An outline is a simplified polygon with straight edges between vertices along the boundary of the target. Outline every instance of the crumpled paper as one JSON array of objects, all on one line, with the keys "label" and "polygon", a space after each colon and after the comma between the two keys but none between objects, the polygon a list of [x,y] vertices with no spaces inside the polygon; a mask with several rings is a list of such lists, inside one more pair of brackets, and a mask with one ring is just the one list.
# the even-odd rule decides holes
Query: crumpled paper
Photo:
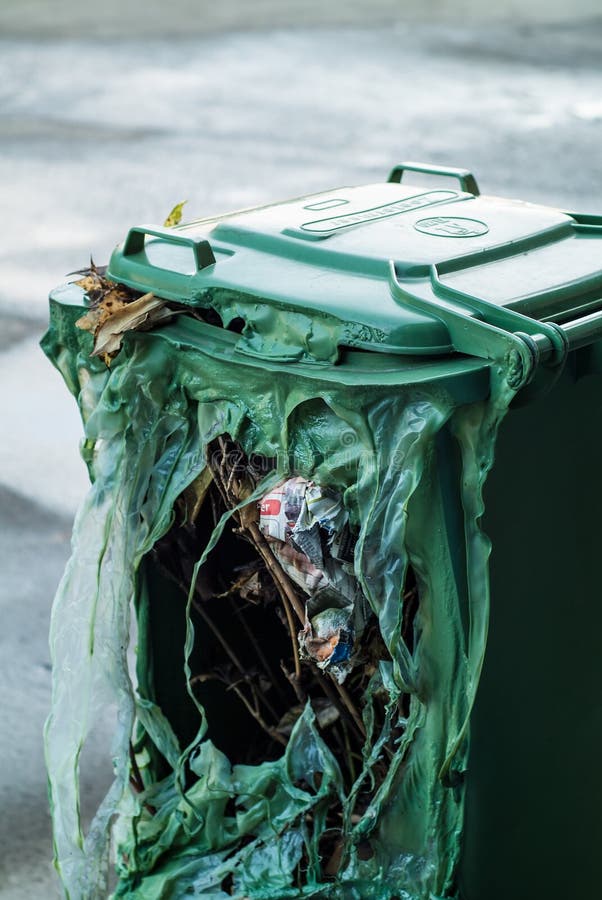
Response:
[{"label": "crumpled paper", "polygon": [[299,643],[302,656],[313,660],[320,669],[328,670],[341,684],[353,668],[353,652],[364,628],[366,617],[366,605],[359,583],[353,573],[353,537],[349,527],[349,517],[339,493],[298,476],[283,481],[263,497],[259,504],[260,514],[259,527],[269,542],[273,553],[289,576],[306,594],[306,625],[299,635]]}]

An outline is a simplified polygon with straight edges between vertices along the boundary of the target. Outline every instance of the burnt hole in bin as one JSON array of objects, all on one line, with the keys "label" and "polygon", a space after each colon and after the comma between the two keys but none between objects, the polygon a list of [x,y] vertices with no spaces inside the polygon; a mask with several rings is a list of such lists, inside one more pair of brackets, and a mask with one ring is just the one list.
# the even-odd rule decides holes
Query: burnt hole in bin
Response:
[{"label": "burnt hole in bin", "polygon": [[374,850],[369,840],[363,840],[358,843],[357,849],[357,854],[359,859],[363,861],[367,861],[373,858],[375,854]]},{"label": "burnt hole in bin", "polygon": [[237,810],[236,806],[236,802],[233,797],[229,797],[224,808],[224,814],[223,812],[225,818],[235,818]]},{"label": "burnt hole in bin", "polygon": [[224,892],[230,896],[233,892],[233,876],[230,872],[223,880],[221,884],[221,887]]},{"label": "burnt hole in bin", "polygon": [[244,319],[240,317],[235,317],[228,323],[227,328],[228,331],[238,334],[242,334],[246,324]]},{"label": "burnt hole in bin", "polygon": [[236,334],[242,334],[246,324],[243,318],[238,316],[233,318],[226,325],[219,311],[212,307],[208,307],[203,309],[199,308],[195,309],[193,315],[197,318],[205,323]]},{"label": "burnt hole in bin", "polygon": [[220,328],[224,327],[222,318],[218,311],[211,307],[203,309],[196,309],[194,315],[206,323]]},{"label": "burnt hole in bin", "polygon": [[344,847],[343,833],[341,829],[333,828],[328,828],[321,834],[318,849],[318,853],[322,863],[322,871],[324,880],[329,881],[335,881],[341,863]]},{"label": "burnt hole in bin", "polygon": [[[197,576],[190,612],[195,636],[190,662],[192,692],[206,714],[207,736],[232,764],[254,765],[281,758],[296,722],[310,702],[319,734],[337,760],[347,793],[361,772],[365,734],[363,718],[367,701],[372,704],[373,734],[378,736],[386,726],[388,737],[366,784],[358,794],[353,814],[360,817],[369,806],[376,790],[385,778],[403,730],[410,699],[404,695],[391,719],[387,719],[388,696],[382,688],[371,692],[368,687],[378,675],[380,663],[391,659],[375,615],[368,613],[362,631],[350,639],[342,626],[333,638],[321,638],[316,631],[299,651],[309,596],[291,575],[290,559],[302,567],[300,537],[293,536],[286,554],[263,529],[265,495],[260,508],[255,500],[241,512],[234,512]],[[152,578],[148,577],[153,654],[158,670],[170,672],[171,677],[154,679],[155,699],[170,721],[183,747],[193,740],[200,724],[200,714],[188,694],[183,668],[186,600],[195,566],[224,512],[251,494],[267,473],[274,470],[276,461],[260,456],[247,457],[238,443],[222,437],[207,447],[208,469],[178,498],[172,528],[156,545],[148,561]],[[326,877],[335,877],[340,849],[337,844],[343,818],[340,801],[332,797],[320,854]],[[413,570],[409,567],[401,594],[402,610],[401,636],[411,653],[415,650],[418,591]],[[313,770],[298,779],[298,788],[312,795],[320,792],[324,774]],[[336,545],[336,559],[346,558],[347,571],[353,575],[354,533]],[[350,662],[341,685],[330,673],[332,646],[340,650],[340,659]],[[313,535],[325,553],[335,551],[317,531]],[[362,859],[374,851],[366,840],[358,850]],[[298,515],[289,497],[286,517]],[[226,810],[232,816],[235,803],[230,799]],[[329,665],[320,668],[317,661],[327,659]],[[316,620],[307,614],[314,630]]]}]

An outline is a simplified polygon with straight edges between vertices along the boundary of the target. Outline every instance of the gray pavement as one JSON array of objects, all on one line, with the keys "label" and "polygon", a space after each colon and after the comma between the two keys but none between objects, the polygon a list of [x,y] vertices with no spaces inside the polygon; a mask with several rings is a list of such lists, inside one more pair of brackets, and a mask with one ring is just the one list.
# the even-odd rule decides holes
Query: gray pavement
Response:
[{"label": "gray pavement", "polygon": [[[51,601],[68,553],[71,524],[70,516],[56,514],[4,486],[0,486],[0,558],[2,562],[2,585],[0,591],[0,616],[4,626],[0,632],[0,696],[2,727],[0,738],[2,765],[0,778],[0,896],[9,900],[35,900],[59,895],[51,862],[50,824],[46,798],[46,784],[41,735],[48,709],[51,671],[47,639]],[[98,801],[100,789],[110,784],[110,763],[92,748],[87,761],[87,774],[82,786],[82,810],[88,821]]]},{"label": "gray pavement", "polygon": [[132,35],[169,39],[202,35],[223,31],[264,31],[268,29],[351,25],[361,27],[385,24],[396,21],[459,24],[464,28],[474,22],[536,23],[547,22],[572,23],[600,15],[599,0],[574,0],[570,5],[563,0],[499,0],[495,3],[486,3],[481,0],[351,0],[285,0],[253,0],[252,4],[237,0],[221,0],[217,3],[206,0],[174,0],[167,6],[163,0],[103,0],[102,6],[90,0],[3,0],[0,6],[0,34],[42,38],[89,37],[116,40]]},{"label": "gray pavement", "polygon": [[[73,402],[36,345],[45,324],[47,291],[93,255],[102,264],[129,224],[161,221],[176,202],[187,199],[188,218],[340,185],[383,179],[393,164],[407,158],[469,167],[476,173],[483,190],[592,212],[602,209],[602,71],[600,65],[602,24],[598,21],[533,24],[537,3],[519,26],[464,25],[445,3],[421,4],[430,17],[443,10],[447,25],[424,25],[402,17],[395,2],[351,3],[345,10],[311,2],[297,18],[281,4],[259,3],[255,19],[230,2],[218,16],[194,17],[194,3],[179,3],[189,18],[161,13],[155,1],[145,4],[147,16],[113,18],[84,3],[73,16],[74,4],[18,0],[0,3],[0,179],[3,210],[0,219],[0,555],[0,608],[2,612],[0,771],[0,897],[4,900],[58,896],[49,862],[51,850],[40,733],[50,697],[46,637],[51,599],[67,554],[71,517],[87,483],[77,450],[81,430]],[[107,778],[102,760],[93,758],[84,800],[91,809]],[[300,23],[305,27],[266,29],[272,9],[280,25]],[[585,4],[576,4],[572,14],[592,12]],[[561,7],[551,4],[549,14],[559,19]]]}]

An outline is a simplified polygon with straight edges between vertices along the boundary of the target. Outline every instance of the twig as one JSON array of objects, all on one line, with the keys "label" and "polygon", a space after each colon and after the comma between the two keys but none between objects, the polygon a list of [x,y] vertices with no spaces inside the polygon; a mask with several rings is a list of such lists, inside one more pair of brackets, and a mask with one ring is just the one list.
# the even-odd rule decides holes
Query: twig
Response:
[{"label": "twig", "polygon": [[[129,745],[129,755],[131,770],[129,782],[135,792],[139,794],[144,792],[145,787],[137,762],[132,742],[130,740]],[[156,809],[147,802],[143,802],[143,806],[150,815],[156,815]]]},{"label": "twig", "polygon": [[[286,574],[275,557],[267,541],[254,521],[245,525],[238,510],[235,515],[242,531],[246,532],[260,555],[272,577],[276,588],[281,598],[285,612],[290,636],[294,662],[296,679],[300,682],[301,676],[301,668],[299,656],[297,636],[291,611],[294,610],[301,624],[305,625],[305,611]],[[232,506],[236,502],[236,498],[230,498],[229,491],[233,478],[233,469],[226,485],[223,472],[227,451],[225,443],[221,437],[218,440],[222,454],[219,470],[209,460],[208,465],[214,475],[215,482],[227,508]]]},{"label": "twig", "polygon": [[346,757],[352,784],[356,782],[356,769],[353,761],[353,757],[347,724],[343,717],[341,720],[341,730],[342,730],[345,748],[345,753]]},{"label": "twig", "polygon": [[[236,517],[241,527],[247,534],[264,561],[271,575],[282,600],[290,633],[295,665],[295,678],[299,679],[301,672],[297,641],[292,614],[293,609],[301,623],[305,627],[306,617],[305,610],[296,593],[287,575],[272,551],[267,540],[260,530],[256,522],[251,522],[244,524],[239,512],[235,512]],[[220,435],[218,442],[222,455],[219,468],[209,459],[208,464],[214,475],[215,482],[227,508],[234,506],[238,498],[230,496],[230,490],[233,480],[233,471],[229,473],[227,481],[224,472],[228,449],[225,441]],[[336,690],[342,703],[349,714],[362,739],[366,739],[366,731],[361,717],[348,691],[334,679],[328,679]],[[332,692],[323,684],[321,685],[332,701]],[[318,683],[323,680],[318,678]]]},{"label": "twig", "polygon": [[130,740],[129,747],[129,756],[131,769],[130,782],[136,791],[138,793],[142,793],[145,788],[137,762],[132,742]]},{"label": "twig", "polygon": [[339,694],[343,703],[351,715],[360,732],[365,739],[366,733],[363,721],[355,706],[351,697],[344,685],[340,684],[332,677],[331,680]]},{"label": "twig", "polygon": [[247,672],[235,653],[205,610],[200,602],[193,600],[193,606],[209,627],[222,646],[228,656],[240,673],[244,676]]},{"label": "twig", "polygon": [[299,684],[301,680],[301,668],[298,645],[298,639],[295,631],[295,627],[290,603],[284,594],[282,598],[290,636],[293,656],[295,673],[294,676]]},{"label": "twig", "polygon": [[274,730],[265,722],[258,709],[253,708],[244,694],[235,682],[228,686],[227,690],[233,690],[246,707],[249,712],[268,735],[274,740],[284,746],[287,746],[287,741],[284,737]]},{"label": "twig", "polygon": [[[247,678],[247,672],[240,661],[237,656],[211,618],[204,609],[201,603],[193,601],[194,608],[204,620],[220,643],[223,648],[243,678]],[[262,692],[261,697],[262,701],[272,716],[278,721],[279,717],[266,695]]]},{"label": "twig", "polygon": [[[268,543],[256,524],[252,522],[247,529],[254,544],[261,555],[274,581],[275,586],[282,601],[287,621],[291,643],[295,672],[295,678],[299,686],[302,678],[297,633],[293,617],[293,608],[301,623],[305,624],[305,612],[292,587],[286,574],[273,554]],[[295,691],[299,697],[299,691],[295,687]]]},{"label": "twig", "polygon": [[216,499],[213,491],[210,491],[210,498],[214,528],[217,523],[219,519],[217,508]]},{"label": "twig", "polygon": [[[234,514],[242,529],[247,532],[256,548],[260,554],[281,593],[286,596],[302,625],[305,625],[305,611],[290,583],[289,579],[272,552],[267,541],[254,521],[244,526],[239,510]],[[208,458],[208,465],[214,475],[214,479],[226,507],[230,508],[235,505],[239,498],[230,496],[229,488],[232,482],[232,477],[226,482],[223,472],[224,464],[227,453],[227,447],[221,436],[218,440],[222,454],[219,470]]]},{"label": "twig", "polygon": [[[342,714],[341,704],[350,714],[355,727],[359,733],[360,738],[364,739],[366,736],[366,730],[361,719],[358,721],[359,715],[349,695],[342,685],[327,675],[320,677],[316,672],[316,681],[328,698]],[[342,693],[346,695],[348,702],[346,703]],[[348,703],[351,704],[350,710]]]},{"label": "twig", "polygon": [[282,700],[286,702],[286,698],[281,686],[266,658],[256,637],[252,632],[247,622],[242,609],[236,611],[239,613],[238,618],[251,642],[264,669],[266,675],[270,680]]},{"label": "twig", "polygon": [[[337,682],[327,676],[319,677],[316,672],[316,682],[330,701],[334,704],[341,714],[342,719],[345,717],[345,707],[339,692],[334,691],[334,687],[340,688]],[[352,718],[352,723],[358,732],[360,739],[364,739],[365,735],[364,730],[358,728],[355,717]]]},{"label": "twig", "polygon": [[299,702],[303,704],[307,701],[307,696],[301,685],[300,681],[295,673],[289,673],[284,664],[284,661],[280,660],[280,667],[286,678],[293,688]]},{"label": "twig", "polygon": [[289,579],[282,567],[272,552],[268,542],[259,529],[256,523],[252,522],[247,528],[253,542],[264,560],[268,569],[272,575],[281,595],[285,596],[294,610],[301,624],[304,626],[306,617],[304,608],[292,587]]}]

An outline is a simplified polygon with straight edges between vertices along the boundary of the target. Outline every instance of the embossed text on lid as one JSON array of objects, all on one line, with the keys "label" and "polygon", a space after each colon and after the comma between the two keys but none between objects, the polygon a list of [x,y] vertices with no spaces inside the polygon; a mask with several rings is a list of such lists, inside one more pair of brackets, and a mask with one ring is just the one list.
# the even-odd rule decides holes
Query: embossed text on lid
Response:
[{"label": "embossed text on lid", "polygon": [[369,223],[438,203],[455,200],[461,196],[455,191],[428,191],[390,203],[346,214],[312,221],[299,226],[305,231],[316,233],[328,233],[356,225]]}]

